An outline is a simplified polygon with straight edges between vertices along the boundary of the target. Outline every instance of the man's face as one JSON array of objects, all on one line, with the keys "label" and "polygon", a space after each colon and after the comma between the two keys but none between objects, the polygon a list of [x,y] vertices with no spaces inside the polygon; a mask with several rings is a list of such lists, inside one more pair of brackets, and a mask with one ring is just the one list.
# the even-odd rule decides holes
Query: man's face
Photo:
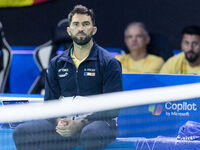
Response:
[{"label": "man's face", "polygon": [[96,27],[94,27],[92,22],[91,17],[85,14],[75,14],[72,18],[71,24],[70,25],[67,29],[68,34],[69,34],[74,42],[79,45],[84,45],[88,43],[96,32]]},{"label": "man's face", "polygon": [[196,35],[184,34],[183,37],[181,44],[181,47],[185,54],[186,59],[190,62],[191,62],[191,63],[196,61],[200,56],[200,36],[198,35]]},{"label": "man's face", "polygon": [[146,45],[149,43],[150,39],[149,37],[140,26],[136,26],[132,25],[134,26],[129,26],[125,32],[125,43],[127,47],[129,50],[130,51],[136,51],[143,50],[145,49],[146,51]]}]

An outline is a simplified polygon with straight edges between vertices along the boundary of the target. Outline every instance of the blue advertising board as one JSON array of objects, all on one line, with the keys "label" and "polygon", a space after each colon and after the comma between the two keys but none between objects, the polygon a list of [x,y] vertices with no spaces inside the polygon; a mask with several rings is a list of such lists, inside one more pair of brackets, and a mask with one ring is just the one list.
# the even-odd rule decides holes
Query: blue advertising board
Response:
[{"label": "blue advertising board", "polygon": [[[196,99],[168,102],[156,104],[139,106],[126,108],[121,109],[120,115],[119,115],[118,119],[119,137],[146,137],[169,136],[177,136],[179,128],[189,120],[193,121],[200,122],[200,99],[196,97]],[[200,76],[188,75],[169,75],[147,74],[123,74],[123,86],[124,90],[141,89],[145,88],[160,87],[168,86],[185,84],[194,83],[200,82]]]}]

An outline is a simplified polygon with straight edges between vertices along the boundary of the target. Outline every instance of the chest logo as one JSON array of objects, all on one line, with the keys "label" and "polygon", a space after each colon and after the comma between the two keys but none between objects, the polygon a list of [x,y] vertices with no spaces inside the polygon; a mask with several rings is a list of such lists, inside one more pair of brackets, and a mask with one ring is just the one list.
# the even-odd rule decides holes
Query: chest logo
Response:
[{"label": "chest logo", "polygon": [[58,76],[62,78],[67,76],[68,74],[68,69],[62,69],[64,68],[58,70]]},{"label": "chest logo", "polygon": [[95,76],[95,69],[91,68],[85,68],[84,71],[84,76]]}]

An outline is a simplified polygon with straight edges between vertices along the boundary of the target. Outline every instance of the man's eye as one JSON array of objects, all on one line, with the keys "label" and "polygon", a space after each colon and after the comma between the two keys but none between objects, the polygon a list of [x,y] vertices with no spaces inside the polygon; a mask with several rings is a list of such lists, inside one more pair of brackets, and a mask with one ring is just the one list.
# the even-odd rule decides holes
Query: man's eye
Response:
[{"label": "man's eye", "polygon": [[184,45],[186,45],[186,46],[190,44],[187,42],[185,42]]},{"label": "man's eye", "polygon": [[128,39],[129,39],[133,37],[129,35],[125,37],[127,38]]},{"label": "man's eye", "polygon": [[74,26],[78,26],[78,23],[73,23]]},{"label": "man's eye", "polygon": [[90,24],[87,22],[82,24],[84,25],[82,26],[88,26]]},{"label": "man's eye", "polygon": [[135,37],[139,38],[143,38],[145,36],[141,35],[138,35]]},{"label": "man's eye", "polygon": [[194,46],[197,46],[198,44],[199,43],[195,42],[191,44]]}]

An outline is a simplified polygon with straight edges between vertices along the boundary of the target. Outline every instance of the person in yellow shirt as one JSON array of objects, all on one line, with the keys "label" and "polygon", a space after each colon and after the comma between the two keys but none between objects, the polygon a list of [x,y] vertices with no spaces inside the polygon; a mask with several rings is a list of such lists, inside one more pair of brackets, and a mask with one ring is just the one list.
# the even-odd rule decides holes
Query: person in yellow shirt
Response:
[{"label": "person in yellow shirt", "polygon": [[125,55],[119,55],[115,57],[121,62],[122,66],[122,72],[125,73],[158,73],[164,63],[164,61],[161,57],[147,53],[147,48],[146,48],[150,41],[150,37],[143,23],[139,22],[132,22],[134,23],[130,23],[126,28],[124,34],[124,40],[127,47],[130,53]]},{"label": "person in yellow shirt", "polygon": [[163,66],[160,72],[160,73],[165,74],[193,74],[200,75],[200,26],[188,26],[184,28],[182,32],[182,37],[181,48],[183,51],[183,52],[179,54],[168,59],[166,63]]}]

